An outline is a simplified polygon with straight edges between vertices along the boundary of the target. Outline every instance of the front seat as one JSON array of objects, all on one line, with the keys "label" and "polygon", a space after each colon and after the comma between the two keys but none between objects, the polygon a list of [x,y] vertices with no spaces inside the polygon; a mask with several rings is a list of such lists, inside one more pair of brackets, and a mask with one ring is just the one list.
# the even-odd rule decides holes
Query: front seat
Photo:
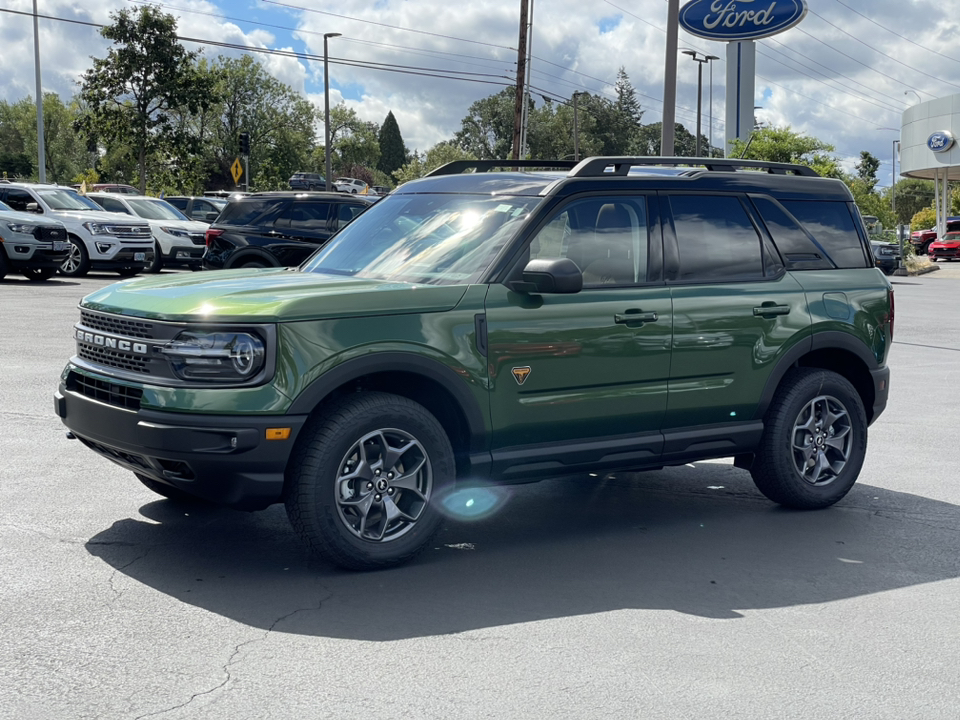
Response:
[{"label": "front seat", "polygon": [[584,285],[631,285],[635,279],[633,251],[633,230],[630,214],[623,205],[610,203],[603,205],[598,213],[594,235],[594,240],[589,247],[584,249]]}]

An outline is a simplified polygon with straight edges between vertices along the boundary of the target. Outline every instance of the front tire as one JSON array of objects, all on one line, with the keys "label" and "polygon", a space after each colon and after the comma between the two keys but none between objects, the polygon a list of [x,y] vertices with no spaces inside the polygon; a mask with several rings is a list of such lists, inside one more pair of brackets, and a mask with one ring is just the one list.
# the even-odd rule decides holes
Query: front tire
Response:
[{"label": "front tire", "polygon": [[331,404],[304,429],[287,471],[285,499],[286,511],[295,530],[313,551],[342,567],[358,571],[389,567],[412,559],[424,549],[439,529],[442,519],[436,500],[455,480],[454,454],[449,439],[437,419],[418,403],[403,397],[377,392],[366,392],[345,397]]},{"label": "front tire", "polygon": [[162,270],[164,263],[159,244],[155,240],[154,247],[154,260],[144,268],[143,272],[151,274],[158,273]]},{"label": "front tire", "polygon": [[90,268],[90,261],[88,253],[82,241],[78,238],[74,237],[70,237],[70,249],[67,257],[61,265],[59,269],[60,273],[68,277],[82,277],[88,275]]},{"label": "front tire", "polygon": [[795,368],[788,372],[777,391],[765,418],[765,430],[750,472],[757,487],[771,501],[796,509],[821,509],[834,504],[847,494],[857,479],[865,457],[867,441],[867,421],[861,398],[851,383],[837,373],[814,368]]}]

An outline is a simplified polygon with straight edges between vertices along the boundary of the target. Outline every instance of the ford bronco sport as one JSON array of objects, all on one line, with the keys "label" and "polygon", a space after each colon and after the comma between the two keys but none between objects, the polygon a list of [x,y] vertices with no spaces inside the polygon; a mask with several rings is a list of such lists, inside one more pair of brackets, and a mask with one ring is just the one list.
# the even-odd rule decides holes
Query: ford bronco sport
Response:
[{"label": "ford bronco sport", "polygon": [[202,499],[249,510],[283,501],[295,529],[314,550],[347,568],[380,568],[409,559],[430,542],[457,483],[516,483],[557,476],[653,468],[730,456],[772,501],[794,508],[824,508],[843,498],[858,477],[867,447],[867,429],[886,406],[894,315],[892,286],[875,266],[862,221],[846,185],[801,166],[737,160],[682,158],[591,158],[581,162],[491,161],[452,163],[401,187],[355,220],[301,266],[144,279],[106,287],[84,298],[74,332],[77,350],[63,371],[54,406],[73,438],[125,468],[158,494],[180,500]]}]

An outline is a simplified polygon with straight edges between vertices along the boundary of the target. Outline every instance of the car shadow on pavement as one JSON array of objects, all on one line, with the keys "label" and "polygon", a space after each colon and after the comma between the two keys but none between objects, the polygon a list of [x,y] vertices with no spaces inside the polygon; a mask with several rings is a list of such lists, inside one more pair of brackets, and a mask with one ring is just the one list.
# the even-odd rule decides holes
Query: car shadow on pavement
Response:
[{"label": "car shadow on pavement", "polygon": [[499,508],[477,523],[451,519],[433,544],[412,564],[368,574],[344,572],[310,556],[288,525],[282,506],[250,514],[199,505],[185,506],[160,499],[140,508],[145,520],[122,519],[87,541],[87,550],[129,578],[183,602],[251,626],[279,632],[371,641],[388,641],[624,609],[670,610],[709,618],[736,619],[749,610],[831,602],[960,576],[960,565],[953,550],[960,522],[960,506],[860,484],[836,507],[819,512],[792,512],[769,503],[755,491],[747,473],[728,465],[700,464],[641,474],[555,480],[510,489],[498,494]]}]

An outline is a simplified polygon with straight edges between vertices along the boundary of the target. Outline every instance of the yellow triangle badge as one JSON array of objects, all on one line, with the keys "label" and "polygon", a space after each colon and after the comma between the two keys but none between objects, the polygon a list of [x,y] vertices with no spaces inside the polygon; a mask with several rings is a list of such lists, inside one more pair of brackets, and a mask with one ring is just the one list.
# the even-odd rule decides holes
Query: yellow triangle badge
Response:
[{"label": "yellow triangle badge", "polygon": [[524,366],[522,367],[516,367],[512,369],[512,373],[518,385],[523,385],[527,378],[531,372],[531,366]]}]

